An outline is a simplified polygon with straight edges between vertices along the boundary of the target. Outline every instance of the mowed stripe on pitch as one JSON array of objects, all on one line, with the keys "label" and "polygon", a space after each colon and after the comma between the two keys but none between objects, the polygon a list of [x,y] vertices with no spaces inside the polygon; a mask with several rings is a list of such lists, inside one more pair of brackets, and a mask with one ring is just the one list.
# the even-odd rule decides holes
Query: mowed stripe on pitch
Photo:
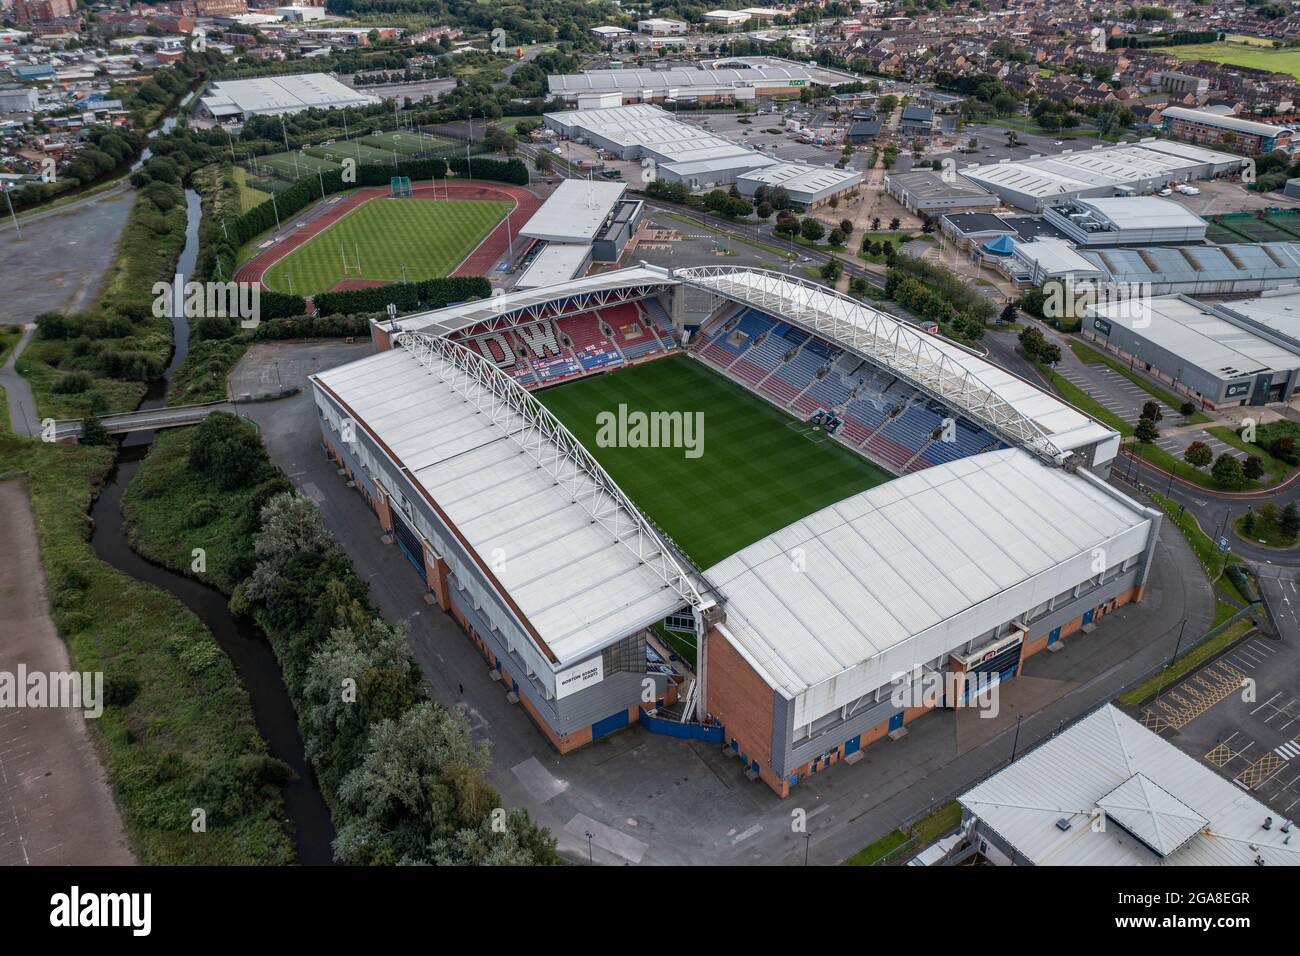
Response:
[{"label": "mowed stripe on pitch", "polygon": [[366,202],[270,267],[262,280],[268,288],[286,293],[291,289],[298,294],[312,294],[328,290],[343,279],[402,280],[404,263],[406,280],[412,281],[448,275],[484,240],[511,209],[510,202],[491,200],[382,199]]},{"label": "mowed stripe on pitch", "polygon": [[[751,543],[827,505],[892,479],[888,472],[830,440],[818,443],[791,427],[797,420],[689,357],[678,355],[545,390],[536,396],[567,426],[628,494],[698,565],[706,568]],[[703,454],[688,460],[681,448],[609,448],[596,445],[599,412],[616,412],[621,402],[631,411],[703,412]]]}]

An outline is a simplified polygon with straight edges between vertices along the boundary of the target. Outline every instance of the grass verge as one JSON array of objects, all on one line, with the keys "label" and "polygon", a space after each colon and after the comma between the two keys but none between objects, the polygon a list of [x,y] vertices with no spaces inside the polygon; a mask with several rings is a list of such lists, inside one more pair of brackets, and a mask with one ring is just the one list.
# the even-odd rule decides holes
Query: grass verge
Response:
[{"label": "grass verge", "polygon": [[905,828],[896,829],[849,857],[844,863],[851,866],[870,866],[879,864],[888,859],[894,854],[907,843],[912,851],[919,851],[961,823],[961,806],[955,801],[950,801],[937,808],[929,814]]},{"label": "grass verge", "polygon": [[[171,595],[122,573],[98,558],[91,546],[87,513],[94,493],[112,468],[112,448],[49,444],[0,433],[0,473],[26,473],[55,620],[76,669],[104,673],[107,705],[100,720],[91,721],[136,858],[144,865],[232,865],[287,864],[293,862],[293,850],[280,822],[283,811],[279,788],[252,783],[248,771],[268,760],[265,745],[255,726],[248,697],[232,665],[201,621]],[[208,814],[205,833],[191,831],[191,809],[219,805],[226,809]]]}]

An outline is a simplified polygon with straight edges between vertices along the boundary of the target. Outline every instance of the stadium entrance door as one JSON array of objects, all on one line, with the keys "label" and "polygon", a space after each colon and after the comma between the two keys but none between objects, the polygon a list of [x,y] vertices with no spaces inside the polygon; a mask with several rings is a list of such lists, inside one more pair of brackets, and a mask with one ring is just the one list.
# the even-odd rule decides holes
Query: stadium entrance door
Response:
[{"label": "stadium entrance door", "polygon": [[395,541],[408,559],[417,570],[422,580],[427,584],[427,571],[423,556],[423,547],[419,536],[406,520],[397,508],[393,507],[391,511],[393,518]]}]

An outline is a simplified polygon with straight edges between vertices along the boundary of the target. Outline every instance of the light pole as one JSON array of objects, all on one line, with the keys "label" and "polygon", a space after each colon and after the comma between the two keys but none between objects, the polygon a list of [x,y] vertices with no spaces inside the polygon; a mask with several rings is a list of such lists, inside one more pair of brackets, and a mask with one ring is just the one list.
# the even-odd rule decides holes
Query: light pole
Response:
[{"label": "light pole", "polygon": [[12,200],[8,189],[3,189],[5,196],[18,238],[21,239],[21,229],[18,222],[15,211],[12,204]]},{"label": "light pole", "polygon": [[1187,621],[1185,618],[1181,623],[1179,633],[1173,654],[1169,660],[1162,669],[1161,675],[1154,701],[1158,702],[1160,695],[1162,692],[1166,674],[1168,669],[1176,660]]},{"label": "light pole", "polygon": [[1015,733],[1013,740],[1013,748],[1011,754],[1011,763],[1015,760],[1018,747],[1018,740],[1021,724],[1023,718],[1022,715],[1018,715]]},{"label": "light pole", "polygon": [[589,831],[584,831],[588,841],[589,857],[589,865],[594,865],[592,845],[593,834]]}]

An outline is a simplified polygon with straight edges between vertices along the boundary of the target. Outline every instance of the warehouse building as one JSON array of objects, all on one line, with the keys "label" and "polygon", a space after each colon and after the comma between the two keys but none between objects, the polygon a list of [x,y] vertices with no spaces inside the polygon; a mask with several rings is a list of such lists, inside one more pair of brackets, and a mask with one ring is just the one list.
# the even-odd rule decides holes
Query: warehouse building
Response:
[{"label": "warehouse building", "polygon": [[689,24],[683,21],[665,18],[650,18],[637,21],[637,32],[653,36],[668,36],[683,35],[689,32]]},{"label": "warehouse building", "polygon": [[1035,212],[1052,205],[1082,197],[1132,196],[1154,193],[1173,182],[1212,178],[1240,172],[1247,161],[1241,157],[1185,143],[1148,139],[1137,143],[1079,151],[1066,150],[1059,154],[1018,161],[966,167],[961,170],[962,175],[1000,196],[1009,205]]},{"label": "warehouse building", "polygon": [[1295,353],[1300,354],[1300,287],[1292,286],[1264,292],[1257,297],[1216,303],[1211,307],[1219,316]]},{"label": "warehouse building", "polygon": [[1223,146],[1238,152],[1253,155],[1279,150],[1291,151],[1294,129],[1245,119],[1235,116],[1169,105],[1161,111],[1161,128],[1165,133],[1186,141],[1214,146]]},{"label": "warehouse building", "polygon": [[1103,247],[1108,246],[1173,244],[1193,244],[1205,241],[1207,225],[1203,220],[1177,202],[1157,197],[1129,197],[1078,199],[1047,207],[1042,217],[1073,242],[1081,246]]},{"label": "warehouse building", "polygon": [[1241,295],[1296,285],[1300,280],[1300,243],[1277,242],[1192,246],[1169,246],[1080,250],[1080,255],[1101,268],[1111,283],[1128,287],[1143,285],[1154,295],[1182,294],[1200,296],[1220,296]]},{"label": "warehouse building", "polygon": [[972,847],[988,861],[1002,865],[1055,866],[1292,866],[1300,864],[1300,844],[1290,841],[1291,825],[1248,793],[1108,703],[1013,762],[958,798],[963,810],[963,831]]},{"label": "warehouse building", "polygon": [[644,103],[629,106],[550,113],[543,116],[547,127],[567,138],[596,147],[627,161],[638,161],[655,176],[671,182],[682,182],[695,189],[734,183],[741,174],[757,168],[775,165],[777,160],[678,120],[671,113]]},{"label": "warehouse building", "polygon": [[886,191],[909,211],[919,215],[952,212],[988,212],[1002,205],[1001,199],[976,183],[960,175],[931,171],[915,171],[904,173],[888,173],[885,178]]},{"label": "warehouse building", "polygon": [[1050,280],[1091,281],[1104,279],[1104,270],[1081,255],[1069,241],[1055,238],[1040,238],[1029,242],[1003,239],[992,241],[1000,244],[990,248],[990,252],[1005,252],[996,260],[999,268],[1012,280],[1022,285],[1038,286]]},{"label": "warehouse building", "polygon": [[798,163],[781,162],[740,174],[736,179],[737,190],[743,196],[752,198],[759,186],[782,187],[793,203],[802,208],[814,208],[857,188],[865,179],[865,173],[847,169],[838,169],[831,166],[821,167]]},{"label": "warehouse building", "polygon": [[1103,303],[1086,308],[1082,331],[1085,336],[1118,356],[1141,367],[1158,380],[1208,408],[1288,402],[1295,391],[1300,373],[1300,355],[1220,317],[1213,309],[1183,295],[1155,297],[1141,302]]},{"label": "warehouse building", "polygon": [[569,106],[577,106],[580,94],[602,93],[619,94],[624,104],[657,103],[666,101],[689,102],[717,102],[752,101],[760,97],[798,96],[801,89],[813,84],[809,71],[800,67],[781,67],[769,66],[740,69],[596,70],[570,75],[548,75],[548,88],[551,96]]},{"label": "warehouse building", "polygon": [[247,116],[289,114],[311,109],[326,109],[372,105],[382,102],[379,98],[353,89],[322,73],[315,73],[213,82],[206,95],[200,97],[194,112],[199,119],[226,125],[241,125]]}]

